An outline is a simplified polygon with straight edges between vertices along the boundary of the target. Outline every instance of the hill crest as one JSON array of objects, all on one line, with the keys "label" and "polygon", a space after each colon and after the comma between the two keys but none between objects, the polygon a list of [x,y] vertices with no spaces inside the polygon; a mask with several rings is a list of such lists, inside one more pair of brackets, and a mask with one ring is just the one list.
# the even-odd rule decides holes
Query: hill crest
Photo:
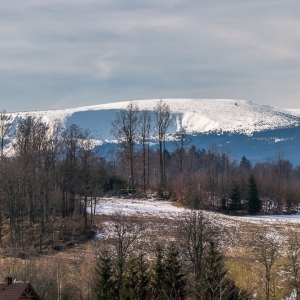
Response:
[{"label": "hill crest", "polygon": [[[189,134],[208,133],[216,132],[239,133],[251,136],[254,132],[299,126],[300,124],[300,112],[296,110],[285,110],[244,100],[224,99],[161,99],[169,105],[173,115],[169,133],[173,134],[183,129]],[[111,122],[114,120],[116,112],[121,109],[126,109],[130,101],[119,102],[57,110],[52,110],[21,112],[11,113],[14,121],[27,116],[34,116],[43,120],[51,124],[56,120],[68,125],[75,123],[84,128],[90,128],[91,132],[95,139],[109,141],[113,139],[110,133]],[[153,112],[155,107],[160,99],[151,99],[149,100],[135,100],[140,110],[148,110]]]}]

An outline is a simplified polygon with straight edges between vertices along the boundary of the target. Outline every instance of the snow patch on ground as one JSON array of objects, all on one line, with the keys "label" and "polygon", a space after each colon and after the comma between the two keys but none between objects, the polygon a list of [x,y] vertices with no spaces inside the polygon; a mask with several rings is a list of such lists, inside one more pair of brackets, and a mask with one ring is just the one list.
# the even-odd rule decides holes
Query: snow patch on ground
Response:
[{"label": "snow patch on ground", "polygon": [[[190,209],[174,206],[172,202],[149,199],[145,199],[143,200],[139,199],[105,198],[99,198],[96,208],[96,215],[111,215],[115,213],[121,213],[130,216],[136,215],[145,216],[152,216],[164,218],[172,218],[179,217],[190,211]],[[271,215],[249,216],[244,217],[223,215],[223,214],[205,211],[208,217],[212,219],[235,224],[236,221],[255,223],[258,223],[263,221],[270,222],[300,222],[300,215]],[[88,208],[88,212],[90,212],[90,208]]]},{"label": "snow patch on ground", "polygon": [[121,213],[127,215],[136,215],[134,214],[143,215],[153,216],[160,217],[174,217],[179,215],[185,212],[187,210],[184,208],[176,207],[169,202],[165,201],[158,201],[146,199],[144,200],[131,199],[113,198],[102,198],[98,201],[98,205],[96,207],[96,214],[101,215],[111,215],[115,213]]}]

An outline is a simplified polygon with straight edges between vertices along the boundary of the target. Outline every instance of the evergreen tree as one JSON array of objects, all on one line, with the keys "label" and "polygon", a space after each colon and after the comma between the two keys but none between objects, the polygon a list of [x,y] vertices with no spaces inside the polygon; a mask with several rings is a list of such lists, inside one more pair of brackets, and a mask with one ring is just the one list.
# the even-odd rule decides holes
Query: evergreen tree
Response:
[{"label": "evergreen tree", "polygon": [[241,209],[242,208],[241,201],[241,192],[239,187],[234,181],[233,186],[233,187],[229,197],[230,199],[231,200],[229,209],[232,211],[236,211]]},{"label": "evergreen tree", "polygon": [[249,179],[249,191],[247,200],[248,204],[248,210],[249,214],[256,214],[260,211],[262,207],[262,203],[260,198],[258,194],[257,184],[255,178],[253,174],[252,173]]},{"label": "evergreen tree", "polygon": [[101,257],[100,258],[96,268],[96,274],[94,288],[94,293],[95,299],[100,300],[106,299],[107,300],[111,300],[116,299],[116,282],[114,278],[114,276],[113,263],[109,254],[108,251],[104,251]]},{"label": "evergreen tree", "polygon": [[222,197],[221,200],[221,206],[222,210],[225,210],[223,211],[227,210],[227,201],[225,197]]},{"label": "evergreen tree", "polygon": [[215,244],[212,240],[209,245],[209,249],[205,261],[205,270],[206,278],[204,286],[204,300],[215,300],[219,299],[226,300],[245,300],[250,298],[247,293],[243,290],[236,286],[235,282],[227,276],[227,271],[225,267],[223,257],[216,248]]},{"label": "evergreen tree", "polygon": [[178,248],[172,243],[168,249],[166,257],[164,261],[164,270],[163,291],[165,296],[164,299],[168,299],[177,300],[185,299],[186,289],[186,282],[185,275],[182,271],[182,262],[180,261]]},{"label": "evergreen tree", "polygon": [[206,276],[205,287],[206,285],[205,299],[209,300],[210,299],[222,299],[224,284],[226,280],[225,276],[226,276],[227,272],[224,267],[223,258],[221,254],[216,250],[215,243],[211,241],[209,245],[209,249],[206,259],[205,257]]},{"label": "evergreen tree", "polygon": [[241,159],[239,167],[248,171],[250,171],[252,167],[252,164],[244,155]]},{"label": "evergreen tree", "polygon": [[162,300],[164,300],[163,290],[164,270],[164,252],[161,246],[157,244],[156,251],[156,258],[152,269],[151,278],[150,288],[151,292],[151,299]]},{"label": "evergreen tree", "polygon": [[144,300],[149,299],[148,284],[149,286],[149,268],[148,263],[144,260],[144,255],[145,254],[141,253],[138,258],[133,259],[128,263],[128,267],[125,273],[124,277],[124,286],[123,291],[124,299],[129,299]]}]

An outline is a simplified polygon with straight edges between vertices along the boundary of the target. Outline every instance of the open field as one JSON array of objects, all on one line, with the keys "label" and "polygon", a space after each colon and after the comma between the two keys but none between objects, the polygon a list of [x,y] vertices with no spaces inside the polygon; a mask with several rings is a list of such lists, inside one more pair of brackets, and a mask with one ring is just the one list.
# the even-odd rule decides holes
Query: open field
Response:
[{"label": "open field", "polygon": [[[254,299],[264,299],[263,279],[265,267],[263,263],[264,259],[269,260],[270,249],[274,248],[274,262],[271,267],[271,279],[273,299],[297,299],[290,296],[293,290],[291,286],[292,279],[290,258],[292,249],[291,241],[300,234],[300,220],[299,215],[287,216],[250,216],[244,217],[230,216],[217,213],[204,211],[204,215],[214,228],[220,249],[225,256],[227,266],[231,275],[240,286],[253,292]],[[181,246],[179,234],[181,223],[191,210],[179,206],[175,206],[170,202],[150,199],[100,198],[96,208],[96,221],[99,228],[96,244],[111,237],[110,229],[114,222],[114,216],[119,215],[124,216],[133,223],[143,225],[143,232],[139,240],[139,247],[153,251],[156,243],[166,244],[170,242],[174,242]],[[265,248],[265,255],[261,249]]]},{"label": "open field", "polygon": [[[153,198],[143,199],[109,198],[97,198],[95,221],[96,238],[88,242],[82,242],[55,252],[50,255],[30,256],[25,259],[9,257],[0,259],[0,273],[2,277],[10,274],[15,278],[28,280],[35,286],[39,286],[38,292],[45,295],[45,299],[55,299],[59,293],[69,295],[72,290],[71,299],[90,299],[91,297],[95,266],[102,249],[116,240],[115,225],[119,222],[126,222],[125,226],[132,226],[133,230],[130,234],[137,234],[137,238],[132,245],[130,255],[141,252],[146,253],[146,259],[153,260],[157,243],[166,248],[172,241],[184,252],[184,241],[182,237],[181,227],[186,217],[191,211],[174,203],[165,201],[158,201]],[[264,262],[273,259],[270,275],[270,283],[272,295],[270,299],[281,300],[293,300],[298,299],[291,295],[295,289],[294,282],[295,277],[292,271],[291,255],[295,254],[296,262],[299,266],[300,240],[299,236],[300,224],[298,216],[286,220],[287,216],[235,217],[212,212],[202,211],[205,218],[212,226],[221,252],[225,257],[225,263],[230,275],[239,286],[251,292],[253,299],[266,299],[264,292],[264,281],[265,267]]]},{"label": "open field", "polygon": [[[157,232],[160,226],[164,227],[163,224],[168,227],[169,233],[175,229],[170,226],[177,226],[179,220],[183,218],[191,210],[167,201],[154,200],[153,198],[147,199],[104,198],[100,198],[97,203],[96,209],[97,221],[102,231],[99,232],[100,236],[105,234],[105,228],[101,225],[101,221],[106,221],[110,219],[109,216],[116,214],[121,214],[133,219],[145,222],[149,230]],[[203,211],[205,215],[217,229],[222,238],[222,242],[229,247],[231,244],[235,246],[241,243],[245,238],[250,237],[250,232],[263,227],[275,232],[279,235],[283,243],[288,236],[289,232],[300,231],[300,215],[275,215],[247,216],[243,217],[239,216],[231,216],[213,212]],[[164,230],[162,234],[164,237]]]}]

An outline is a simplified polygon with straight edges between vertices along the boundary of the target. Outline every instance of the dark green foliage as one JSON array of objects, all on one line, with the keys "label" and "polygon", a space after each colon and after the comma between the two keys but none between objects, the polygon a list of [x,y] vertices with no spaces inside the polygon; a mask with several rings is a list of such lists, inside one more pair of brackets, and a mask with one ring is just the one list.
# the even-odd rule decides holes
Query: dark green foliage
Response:
[{"label": "dark green foliage", "polygon": [[156,251],[156,258],[154,264],[152,268],[150,288],[151,292],[151,299],[165,300],[169,299],[176,300],[186,299],[186,282],[185,275],[182,271],[182,263],[179,257],[179,253],[178,248],[172,244],[164,251],[161,246],[157,246]]},{"label": "dark green foliage", "polygon": [[231,200],[229,208],[232,211],[236,211],[241,209],[242,208],[241,201],[241,192],[239,187],[234,181],[232,190],[229,196],[230,200]]},{"label": "dark green foliage", "polygon": [[108,177],[107,181],[104,184],[103,189],[105,192],[118,191],[127,191],[127,184],[126,180],[122,178],[115,175],[111,175],[113,176]]},{"label": "dark green foliage", "polygon": [[236,285],[232,279],[228,278],[227,271],[224,265],[224,261],[223,257],[216,248],[215,244],[212,240],[209,245],[208,253],[206,257],[205,262],[206,276],[204,286],[204,300],[215,300],[219,299],[226,300],[243,300],[250,299],[245,291],[240,290]]},{"label": "dark green foliage", "polygon": [[116,299],[117,292],[116,289],[116,283],[112,259],[111,258],[108,252],[109,251],[104,251],[100,258],[96,268],[95,280],[94,289],[94,293],[95,299],[101,300],[105,299],[109,300]]},{"label": "dark green foliage", "polygon": [[164,261],[163,263],[164,257],[164,252],[161,246],[157,244],[155,256],[156,256],[152,270],[151,276],[151,280],[150,287],[153,300],[154,299],[160,300],[164,300],[163,294],[163,290],[164,270]]},{"label": "dark green foliage", "polygon": [[[139,256],[126,259],[121,282],[118,277],[118,263],[116,259],[112,260],[108,251],[104,251],[97,264],[94,288],[93,290],[95,299],[138,300],[183,300],[187,299],[212,300],[222,299],[223,300],[246,300],[251,299],[245,291],[241,290],[229,276],[225,266],[223,257],[217,249],[214,242],[210,239],[206,244],[204,251],[205,252],[201,266],[201,276],[193,276],[190,264],[185,264],[185,262],[179,253],[179,249],[172,243],[164,249],[161,245],[156,246],[154,261],[145,259],[146,252],[141,252]],[[191,270],[186,275],[182,269]]]},{"label": "dark green foliage", "polygon": [[222,299],[224,285],[226,280],[225,275],[226,277],[227,272],[224,267],[223,258],[221,254],[217,250],[215,246],[214,242],[210,242],[208,254],[205,260],[206,275],[205,286],[205,299],[209,300],[210,299]]},{"label": "dark green foliage", "polygon": [[166,194],[164,190],[160,185],[157,190],[157,195],[158,199],[166,199]]},{"label": "dark green foliage", "polygon": [[244,156],[241,158],[240,167],[241,168],[245,170],[250,171],[252,167],[252,163]]},{"label": "dark green foliage", "polygon": [[164,276],[163,285],[164,299],[168,299],[177,300],[185,299],[186,291],[186,282],[185,275],[182,271],[182,263],[179,257],[179,252],[177,247],[172,243],[167,250],[167,254],[164,261]]},{"label": "dark green foliage", "polygon": [[253,174],[252,173],[249,179],[249,191],[247,200],[248,204],[248,210],[249,214],[256,214],[260,211],[262,207],[262,203],[260,198],[259,197],[258,193],[257,184],[255,178]]},{"label": "dark green foliage", "polygon": [[124,286],[123,291],[124,299],[131,299],[144,300],[149,299],[149,294],[148,287],[150,278],[149,275],[148,264],[145,259],[143,253],[137,258],[133,259],[128,263],[128,267],[125,273],[124,277]]},{"label": "dark green foliage", "polygon": [[185,275],[182,271],[182,262],[179,257],[179,253],[178,249],[172,243],[165,251],[161,246],[157,246],[155,255],[156,257],[150,270],[149,263],[145,260],[145,254],[143,253],[136,258],[131,258],[126,264],[126,269],[122,275],[122,287],[118,286],[117,274],[115,271],[112,260],[107,251],[104,251],[97,265],[94,289],[94,295],[96,299],[105,299],[144,300],[148,299],[165,300],[165,299],[180,300],[186,299],[186,282]]},{"label": "dark green foliage", "polygon": [[226,210],[227,208],[227,201],[225,197],[222,197],[221,200],[221,206],[222,210]]}]

